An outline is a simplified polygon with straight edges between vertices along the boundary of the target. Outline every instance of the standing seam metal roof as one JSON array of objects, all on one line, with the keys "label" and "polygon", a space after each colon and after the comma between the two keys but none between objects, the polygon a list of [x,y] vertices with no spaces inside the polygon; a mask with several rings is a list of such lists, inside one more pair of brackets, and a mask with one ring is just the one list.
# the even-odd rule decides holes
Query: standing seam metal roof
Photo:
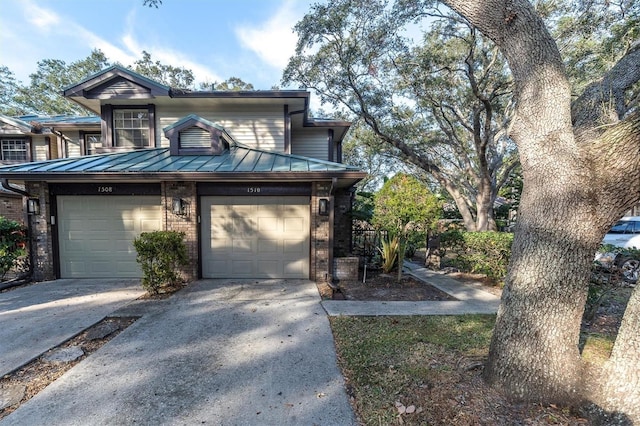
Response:
[{"label": "standing seam metal roof", "polygon": [[12,174],[21,172],[54,174],[75,173],[139,173],[188,172],[192,173],[221,172],[289,172],[360,171],[357,167],[305,157],[255,149],[240,145],[235,145],[220,155],[171,155],[169,148],[155,148],[124,152],[102,154],[4,166],[0,167],[0,177],[4,171]]}]

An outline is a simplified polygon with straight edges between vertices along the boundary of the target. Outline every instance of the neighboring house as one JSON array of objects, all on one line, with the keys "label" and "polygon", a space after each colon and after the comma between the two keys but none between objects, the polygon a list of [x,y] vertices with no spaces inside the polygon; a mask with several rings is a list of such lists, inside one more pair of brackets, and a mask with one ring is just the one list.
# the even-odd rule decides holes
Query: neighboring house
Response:
[{"label": "neighboring house", "polygon": [[[113,66],[66,89],[63,95],[99,115],[82,123],[42,122],[50,131],[43,141],[22,123],[28,154],[33,162],[0,166],[0,178],[9,188],[23,184],[29,199],[34,276],[38,280],[61,278],[140,277],[131,240],[143,231],[174,230],[185,232],[191,264],[184,272],[186,278],[301,278],[319,281],[331,279],[334,254],[346,255],[350,249],[351,227],[350,211],[353,185],[365,177],[365,173],[341,163],[341,143],[351,123],[309,118],[309,92],[300,90],[200,92],[172,89],[119,66]],[[45,159],[35,145],[48,147],[49,153]]]},{"label": "neighboring house", "polygon": [[[68,157],[74,157],[89,154],[100,141],[100,117],[96,116],[86,117],[28,115],[16,117],[10,117],[0,114],[0,165],[14,164]],[[0,185],[0,215],[18,221],[24,222],[26,217],[23,205],[23,198],[21,194],[4,188]]]}]

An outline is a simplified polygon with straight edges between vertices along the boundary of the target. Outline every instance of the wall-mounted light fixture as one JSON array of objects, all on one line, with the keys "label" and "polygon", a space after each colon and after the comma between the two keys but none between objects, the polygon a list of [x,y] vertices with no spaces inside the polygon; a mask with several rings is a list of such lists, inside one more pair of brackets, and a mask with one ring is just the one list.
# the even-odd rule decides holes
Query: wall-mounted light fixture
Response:
[{"label": "wall-mounted light fixture", "polygon": [[319,199],[318,208],[318,214],[322,216],[325,216],[329,215],[329,199],[325,198],[321,198]]},{"label": "wall-mounted light fixture", "polygon": [[35,198],[30,198],[28,199],[27,200],[27,213],[30,215],[39,215],[40,213],[40,206],[39,199]]},{"label": "wall-mounted light fixture", "polygon": [[184,216],[187,215],[187,204],[188,204],[184,199],[180,198],[173,198],[172,203],[172,212],[176,215],[180,216]]}]

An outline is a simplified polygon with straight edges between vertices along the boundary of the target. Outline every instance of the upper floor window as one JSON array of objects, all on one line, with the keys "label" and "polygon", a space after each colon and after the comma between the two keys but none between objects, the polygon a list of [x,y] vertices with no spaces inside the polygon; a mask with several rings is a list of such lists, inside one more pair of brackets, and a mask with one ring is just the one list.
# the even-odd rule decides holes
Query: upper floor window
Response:
[{"label": "upper floor window", "polygon": [[21,139],[1,139],[1,161],[28,161],[27,148],[27,144],[25,140]]},{"label": "upper floor window", "polygon": [[98,148],[102,147],[101,134],[99,133],[84,133],[83,137],[84,139],[85,149],[86,155],[91,155],[97,153]]},{"label": "upper floor window", "polygon": [[113,109],[113,124],[114,146],[128,148],[145,147],[150,146],[149,115],[147,109]]}]

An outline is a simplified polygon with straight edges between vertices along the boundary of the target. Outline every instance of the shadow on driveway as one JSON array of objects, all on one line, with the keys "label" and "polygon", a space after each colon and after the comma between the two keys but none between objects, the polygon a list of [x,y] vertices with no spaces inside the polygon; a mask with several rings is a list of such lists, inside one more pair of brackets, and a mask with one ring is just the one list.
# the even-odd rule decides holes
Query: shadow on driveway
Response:
[{"label": "shadow on driveway", "polygon": [[261,281],[201,280],[178,292],[159,309],[150,310],[131,326],[6,418],[2,424],[99,425],[141,424],[288,425],[347,425],[356,423],[344,388],[344,380],[337,366],[334,343],[327,317],[322,308],[315,284],[305,280],[265,280]]}]

